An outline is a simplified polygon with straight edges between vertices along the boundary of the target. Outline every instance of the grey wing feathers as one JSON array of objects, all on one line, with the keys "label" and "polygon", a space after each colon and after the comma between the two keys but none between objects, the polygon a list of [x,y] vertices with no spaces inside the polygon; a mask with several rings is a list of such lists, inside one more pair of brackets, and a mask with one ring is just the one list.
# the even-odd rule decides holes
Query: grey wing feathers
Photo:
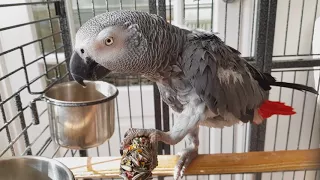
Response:
[{"label": "grey wing feathers", "polygon": [[264,91],[259,86],[258,82],[254,79],[252,77],[243,59],[239,56],[240,54],[238,51],[224,44],[215,34],[194,33],[189,35],[189,40],[182,56],[183,60],[181,64],[186,77],[194,87],[199,96],[213,112],[222,115],[227,115],[224,113],[231,113],[238,118],[248,118],[247,113],[261,104],[265,97]]},{"label": "grey wing feathers", "polygon": [[163,84],[159,83],[157,83],[158,89],[163,101],[175,111],[178,112],[182,112],[183,110],[183,106],[179,101],[177,98],[177,95],[175,91],[169,86],[164,86]]},{"label": "grey wing feathers", "polygon": [[[208,104],[212,107],[216,107],[217,99],[216,100],[217,93],[215,87],[219,86],[216,76],[216,65],[212,56],[204,49],[198,47],[201,42],[191,42],[190,46],[188,46],[183,55],[182,68],[184,72],[187,79],[190,79],[191,84],[195,87],[197,93],[200,97],[202,99]],[[209,61],[211,63],[209,66]]]}]

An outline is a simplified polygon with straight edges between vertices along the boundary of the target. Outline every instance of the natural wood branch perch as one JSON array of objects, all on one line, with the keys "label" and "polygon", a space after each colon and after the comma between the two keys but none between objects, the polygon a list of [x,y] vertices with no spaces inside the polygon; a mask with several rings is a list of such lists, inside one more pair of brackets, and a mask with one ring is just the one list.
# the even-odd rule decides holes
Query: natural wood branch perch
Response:
[{"label": "natural wood branch perch", "polygon": [[[249,173],[258,172],[294,171],[295,170],[311,170],[320,169],[320,149],[314,149],[310,150],[295,150],[285,151],[263,152],[235,153],[214,154],[206,155],[199,155],[192,163],[186,171],[186,175],[196,175],[219,174]],[[117,178],[119,174],[120,157],[68,157],[64,158],[55,158],[71,169],[76,178]],[[158,155],[159,165],[153,172],[154,176],[173,176],[174,167],[179,157],[172,155]]]}]

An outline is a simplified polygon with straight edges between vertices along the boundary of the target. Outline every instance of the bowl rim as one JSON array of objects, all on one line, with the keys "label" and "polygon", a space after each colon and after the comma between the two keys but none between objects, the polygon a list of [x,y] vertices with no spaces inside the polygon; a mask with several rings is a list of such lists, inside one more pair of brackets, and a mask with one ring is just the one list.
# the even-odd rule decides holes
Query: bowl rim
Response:
[{"label": "bowl rim", "polygon": [[26,155],[24,156],[16,156],[0,158],[0,162],[3,161],[17,160],[22,159],[40,160],[46,161],[54,164],[64,169],[70,179],[75,180],[75,177],[71,170],[66,165],[59,161],[53,158],[50,158],[42,156]]},{"label": "bowl rim", "polygon": [[[44,95],[40,98],[51,104],[61,106],[75,107],[82,106],[87,106],[99,104],[112,100],[116,97],[118,96],[119,92],[118,88],[116,88],[116,86],[110,83],[103,81],[89,81],[87,80],[83,82],[89,84],[89,83],[94,84],[106,84],[112,87],[115,91],[111,96],[107,96],[107,97],[95,100],[87,101],[80,101],[76,102],[72,101],[66,101],[55,99],[51,97],[47,96],[47,94],[50,90],[43,94]],[[59,83],[50,88],[50,89],[55,87],[56,86],[62,86],[66,84],[74,83],[75,84],[79,84],[75,81],[66,81],[68,82]]]}]

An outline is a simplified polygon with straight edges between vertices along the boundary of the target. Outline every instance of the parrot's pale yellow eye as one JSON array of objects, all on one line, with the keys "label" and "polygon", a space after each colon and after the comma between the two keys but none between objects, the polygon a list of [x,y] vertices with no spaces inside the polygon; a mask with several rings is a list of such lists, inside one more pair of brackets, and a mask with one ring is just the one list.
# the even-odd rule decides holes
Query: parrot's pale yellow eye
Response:
[{"label": "parrot's pale yellow eye", "polygon": [[105,39],[105,45],[110,46],[112,43],[113,45],[113,38],[111,37],[109,37]]}]

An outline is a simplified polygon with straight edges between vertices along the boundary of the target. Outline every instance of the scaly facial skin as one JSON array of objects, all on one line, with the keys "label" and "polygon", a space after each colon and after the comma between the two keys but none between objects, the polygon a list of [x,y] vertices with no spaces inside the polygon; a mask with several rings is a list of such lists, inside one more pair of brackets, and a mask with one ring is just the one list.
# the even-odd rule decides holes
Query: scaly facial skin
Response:
[{"label": "scaly facial skin", "polygon": [[[80,28],[76,35],[75,46],[70,62],[70,71],[74,79],[79,83],[83,85],[83,80],[97,80],[102,78],[109,74],[111,71],[116,72],[137,73],[141,74],[146,67],[143,62],[144,58],[143,57],[147,50],[147,41],[139,31],[139,25],[129,21],[125,21],[114,23],[107,21],[102,25],[95,21],[95,19],[90,19]],[[111,15],[106,16],[110,19]]]},{"label": "scaly facial skin", "polygon": [[96,57],[101,57],[105,50],[110,50],[107,46],[111,46],[114,42],[112,36],[107,34],[103,39],[100,34],[100,33],[93,36],[86,37],[81,34],[77,33],[75,45],[75,49],[70,60],[70,70],[71,74],[75,80],[79,83],[84,86],[83,80],[97,80],[102,78],[110,73],[109,69],[102,66],[97,62],[98,58]]},{"label": "scaly facial skin", "polygon": [[97,80],[102,78],[109,74],[112,71],[125,71],[127,67],[131,67],[130,61],[126,61],[127,57],[127,48],[130,43],[130,39],[131,37],[129,32],[121,27],[107,27],[95,36],[91,37],[78,36],[76,40],[75,51],[74,51],[70,61],[70,70],[72,75],[77,82],[83,85],[83,80]]}]

